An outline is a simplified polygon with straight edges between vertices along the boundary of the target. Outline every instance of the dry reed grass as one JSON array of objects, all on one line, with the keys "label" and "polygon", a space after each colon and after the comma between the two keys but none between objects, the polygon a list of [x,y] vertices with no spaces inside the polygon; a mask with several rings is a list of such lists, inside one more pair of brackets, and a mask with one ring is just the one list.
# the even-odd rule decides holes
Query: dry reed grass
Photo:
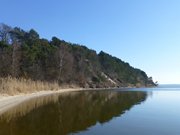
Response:
[{"label": "dry reed grass", "polygon": [[57,82],[50,83],[48,82],[38,81],[34,81],[30,79],[18,78],[20,79],[9,77],[5,77],[7,78],[0,78],[0,94],[4,94],[13,95],[20,93],[31,93],[36,91],[49,90],[56,90],[60,89],[60,87]]}]

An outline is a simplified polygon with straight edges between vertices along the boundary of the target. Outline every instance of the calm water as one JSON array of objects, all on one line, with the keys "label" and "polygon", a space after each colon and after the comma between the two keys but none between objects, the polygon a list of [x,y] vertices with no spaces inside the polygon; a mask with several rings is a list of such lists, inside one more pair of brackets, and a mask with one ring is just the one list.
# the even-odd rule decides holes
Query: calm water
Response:
[{"label": "calm water", "polygon": [[61,95],[52,95],[28,101],[12,109],[0,116],[0,135],[64,135],[68,134],[73,135],[180,135],[180,85],[173,86],[171,85],[167,85],[156,88],[140,89],[129,89],[119,90],[75,92],[71,93],[65,93]]}]

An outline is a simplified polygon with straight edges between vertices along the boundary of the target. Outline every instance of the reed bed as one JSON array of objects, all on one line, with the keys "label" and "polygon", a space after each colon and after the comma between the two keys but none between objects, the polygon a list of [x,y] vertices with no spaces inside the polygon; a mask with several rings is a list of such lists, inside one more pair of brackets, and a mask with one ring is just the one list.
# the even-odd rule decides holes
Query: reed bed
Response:
[{"label": "reed bed", "polygon": [[4,94],[13,95],[20,93],[30,93],[38,91],[47,90],[56,90],[60,89],[60,87],[58,83],[56,82],[52,82],[38,81],[34,81],[30,79],[19,78],[7,77],[5,78],[0,78],[0,94]]}]

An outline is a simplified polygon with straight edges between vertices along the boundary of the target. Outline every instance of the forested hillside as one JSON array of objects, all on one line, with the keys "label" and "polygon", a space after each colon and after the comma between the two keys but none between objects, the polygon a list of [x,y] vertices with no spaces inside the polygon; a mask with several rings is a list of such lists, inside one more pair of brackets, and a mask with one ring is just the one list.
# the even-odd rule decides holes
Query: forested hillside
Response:
[{"label": "forested hillside", "polygon": [[148,77],[144,71],[132,67],[127,63],[102,51],[98,54],[93,50],[87,48],[87,47],[76,44],[73,44],[57,38],[58,37],[53,37],[50,41],[46,39],[40,38],[38,33],[33,29],[26,31],[22,29],[17,27],[13,28],[4,24],[0,24],[0,77],[4,77],[11,76],[15,78],[20,78],[31,79],[37,81],[58,82],[59,85],[64,85],[73,84],[77,85],[81,87],[89,87],[93,88],[98,87],[119,87],[134,86],[138,87],[145,86],[153,86],[155,85],[151,78]]}]

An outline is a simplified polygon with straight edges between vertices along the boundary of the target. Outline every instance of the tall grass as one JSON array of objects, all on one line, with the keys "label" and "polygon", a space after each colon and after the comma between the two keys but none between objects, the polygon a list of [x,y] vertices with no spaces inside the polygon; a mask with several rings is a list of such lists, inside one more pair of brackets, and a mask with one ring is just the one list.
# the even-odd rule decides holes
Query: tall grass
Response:
[{"label": "tall grass", "polygon": [[9,77],[5,77],[7,78],[0,78],[0,94],[7,94],[12,95],[20,93],[31,93],[36,91],[49,90],[56,90],[60,89],[60,87],[57,82],[50,83],[48,82],[38,81],[34,81],[30,79],[18,78],[20,79]]}]

